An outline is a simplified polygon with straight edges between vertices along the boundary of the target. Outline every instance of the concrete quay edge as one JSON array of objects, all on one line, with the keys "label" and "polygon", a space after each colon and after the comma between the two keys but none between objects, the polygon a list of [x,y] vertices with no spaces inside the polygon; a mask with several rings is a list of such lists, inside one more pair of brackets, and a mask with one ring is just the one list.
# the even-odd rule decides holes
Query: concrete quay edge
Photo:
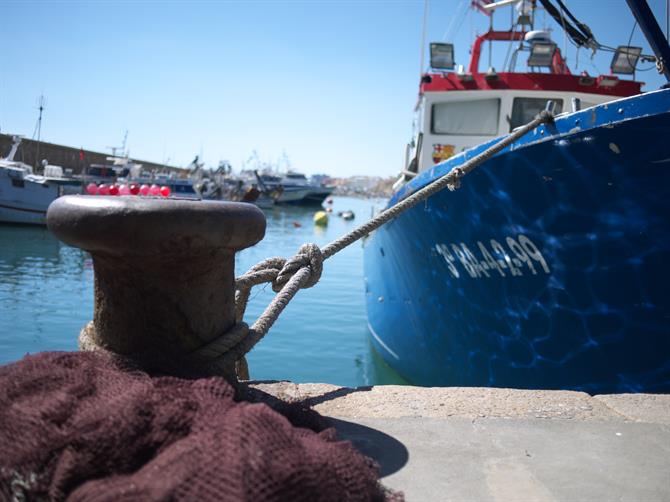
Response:
[{"label": "concrete quay edge", "polygon": [[322,415],[343,418],[398,418],[402,417],[447,418],[457,417],[475,419],[490,418],[543,419],[563,420],[640,422],[670,425],[670,394],[617,394],[592,396],[583,392],[569,391],[466,387],[423,387],[392,385],[369,386],[352,388],[320,383],[305,383],[299,384],[287,381],[249,381],[248,386],[286,401],[303,402]]},{"label": "concrete quay edge", "polygon": [[274,398],[306,404],[326,417],[336,429],[340,438],[351,441],[357,449],[378,462],[382,485],[403,493],[407,501],[562,502],[609,500],[636,502],[668,502],[670,494],[670,395],[632,394],[591,396],[585,393],[568,391],[540,391],[488,388],[426,388],[396,385],[350,388],[324,384],[298,384],[285,382],[248,382],[249,386]]}]

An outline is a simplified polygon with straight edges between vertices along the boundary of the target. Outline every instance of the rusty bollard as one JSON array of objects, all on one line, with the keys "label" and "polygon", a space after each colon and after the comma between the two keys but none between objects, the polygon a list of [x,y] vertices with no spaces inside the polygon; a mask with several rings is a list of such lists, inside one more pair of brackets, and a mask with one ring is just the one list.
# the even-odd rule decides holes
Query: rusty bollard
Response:
[{"label": "rusty bollard", "polygon": [[[63,242],[91,252],[95,276],[93,321],[83,330],[94,345],[137,361],[148,369],[170,374],[178,374],[184,371],[182,364],[184,356],[225,333],[235,322],[234,253],[256,243],[264,237],[265,218],[261,210],[250,204],[228,202],[109,196],[65,196],[54,201],[48,209],[47,220],[49,229]],[[234,369],[225,372],[227,377],[234,375]]]}]

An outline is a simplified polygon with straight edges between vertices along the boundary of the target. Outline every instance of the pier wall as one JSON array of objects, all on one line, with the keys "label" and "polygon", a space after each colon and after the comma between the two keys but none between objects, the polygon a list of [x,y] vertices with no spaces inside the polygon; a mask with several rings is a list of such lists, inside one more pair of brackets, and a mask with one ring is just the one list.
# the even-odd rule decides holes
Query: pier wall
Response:
[{"label": "pier wall", "polygon": [[[110,164],[107,160],[110,154],[45,142],[39,142],[25,138],[21,142],[14,159],[35,167],[41,165],[42,158],[48,160],[49,164],[61,166],[65,169],[71,169],[73,174],[82,174],[90,164]],[[141,164],[146,171],[171,171],[180,172],[184,169],[153,162],[133,159],[137,163]],[[12,143],[12,135],[0,134],[0,157],[4,157],[9,153]],[[83,150],[83,160],[80,158]],[[39,167],[35,172],[40,172]]]}]

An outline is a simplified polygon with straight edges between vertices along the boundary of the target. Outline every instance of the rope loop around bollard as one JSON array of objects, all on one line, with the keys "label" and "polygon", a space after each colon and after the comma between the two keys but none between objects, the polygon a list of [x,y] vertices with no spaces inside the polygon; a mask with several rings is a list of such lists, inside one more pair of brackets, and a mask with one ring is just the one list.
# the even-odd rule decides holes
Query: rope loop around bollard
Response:
[{"label": "rope loop around bollard", "polygon": [[[553,122],[554,116],[549,111],[542,111],[537,117],[527,124],[517,129],[494,145],[415,192],[391,207],[384,210],[367,222],[322,248],[313,243],[303,244],[294,257],[287,260],[279,257],[264,260],[236,278],[236,324],[227,332],[217,339],[188,355],[189,359],[227,367],[239,361],[264,337],[285,308],[299,290],[314,286],[321,277],[324,261],[407,210],[444,189],[454,190],[458,188],[463,177],[502,150],[532,130],[543,124]],[[255,286],[263,283],[271,283],[276,295],[256,321],[249,327],[242,321],[251,290]]]}]

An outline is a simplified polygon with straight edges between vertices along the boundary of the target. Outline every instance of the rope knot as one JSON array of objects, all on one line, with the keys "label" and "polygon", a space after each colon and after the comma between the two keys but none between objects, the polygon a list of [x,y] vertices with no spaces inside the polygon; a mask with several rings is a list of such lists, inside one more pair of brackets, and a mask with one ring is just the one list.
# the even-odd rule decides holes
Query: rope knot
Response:
[{"label": "rope knot", "polygon": [[461,187],[461,179],[465,174],[463,170],[459,167],[455,167],[457,168],[452,169],[451,174],[450,172],[452,178],[450,182],[449,182],[447,186],[450,191],[454,191]]},{"label": "rope knot", "polygon": [[315,285],[319,280],[322,274],[324,258],[320,248],[315,243],[306,243],[301,246],[295,256],[287,260],[277,275],[276,279],[272,283],[272,288],[274,292],[279,292],[292,276],[299,270],[304,267],[309,267],[310,271],[310,275],[308,279],[302,287],[309,288]]}]

